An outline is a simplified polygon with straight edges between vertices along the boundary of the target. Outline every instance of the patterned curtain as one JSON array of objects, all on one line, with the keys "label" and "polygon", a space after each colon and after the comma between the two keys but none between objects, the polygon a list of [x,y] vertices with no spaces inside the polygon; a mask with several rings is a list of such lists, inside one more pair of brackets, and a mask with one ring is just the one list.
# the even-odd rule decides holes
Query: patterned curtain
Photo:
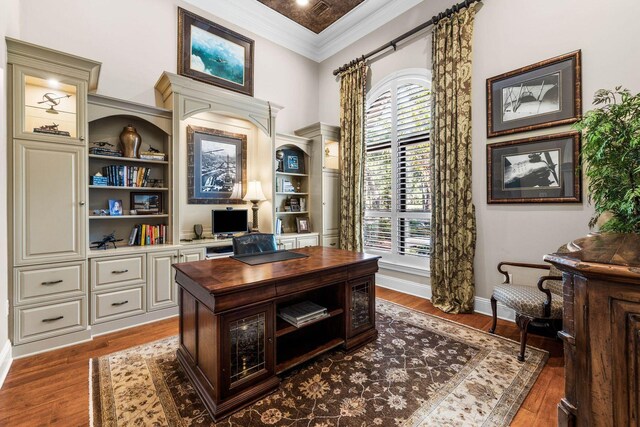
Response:
[{"label": "patterned curtain", "polygon": [[455,313],[473,312],[475,290],[473,265],[474,261],[476,236],[475,213],[472,200],[471,87],[473,22],[475,14],[475,7],[465,8],[438,22],[433,32],[433,112],[434,122],[431,136],[433,176],[432,241],[431,268],[432,301],[435,306],[446,312]]},{"label": "patterned curtain", "polygon": [[367,68],[365,61],[361,60],[341,73],[340,102],[341,107],[340,116],[340,161],[341,183],[340,220],[340,247],[347,250],[362,251],[363,247],[363,192],[364,158],[363,154],[364,140],[364,125],[365,91]]}]

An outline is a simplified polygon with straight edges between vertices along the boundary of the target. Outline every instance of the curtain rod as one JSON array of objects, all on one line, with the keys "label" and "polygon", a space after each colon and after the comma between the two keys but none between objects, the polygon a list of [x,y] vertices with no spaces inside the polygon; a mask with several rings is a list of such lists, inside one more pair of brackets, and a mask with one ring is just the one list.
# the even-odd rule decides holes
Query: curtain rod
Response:
[{"label": "curtain rod", "polygon": [[435,25],[439,21],[450,16],[454,13],[462,9],[482,0],[466,0],[447,9],[436,16],[433,17],[428,21],[418,26],[376,49],[352,61],[333,71],[333,75],[337,75],[359,61],[367,59],[380,53],[390,48],[396,49],[397,43],[423,30],[431,25]]}]

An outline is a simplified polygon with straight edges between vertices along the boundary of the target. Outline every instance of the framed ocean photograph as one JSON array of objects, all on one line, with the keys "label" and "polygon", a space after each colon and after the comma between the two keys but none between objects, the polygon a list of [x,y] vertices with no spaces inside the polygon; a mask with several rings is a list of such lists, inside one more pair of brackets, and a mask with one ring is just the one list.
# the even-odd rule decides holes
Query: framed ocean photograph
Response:
[{"label": "framed ocean photograph", "polygon": [[178,73],[191,78],[248,95],[253,97],[253,75],[254,41],[244,36],[198,16],[182,8],[178,8]]},{"label": "framed ocean photograph", "polygon": [[487,145],[487,203],[581,203],[581,180],[579,164],[580,140],[580,132],[569,132],[560,134],[542,136]]},{"label": "framed ocean photograph", "polygon": [[235,134],[215,129],[193,126],[187,126],[187,162],[188,204],[241,204],[246,203],[233,194],[239,183],[240,195],[247,187],[247,136],[242,134]]},{"label": "framed ocean photograph", "polygon": [[491,137],[516,133],[576,122],[581,116],[581,52],[577,51],[543,61],[487,79],[487,136]]}]

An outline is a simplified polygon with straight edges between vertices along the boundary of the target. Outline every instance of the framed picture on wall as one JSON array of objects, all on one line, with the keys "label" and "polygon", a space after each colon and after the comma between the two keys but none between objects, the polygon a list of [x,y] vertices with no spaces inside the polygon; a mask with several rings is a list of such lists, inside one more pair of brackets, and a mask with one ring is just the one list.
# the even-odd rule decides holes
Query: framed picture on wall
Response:
[{"label": "framed picture on wall", "polygon": [[253,97],[253,81],[254,41],[244,36],[178,7],[178,74],[221,87],[248,95]]},{"label": "framed picture on wall", "polygon": [[236,134],[219,130],[193,126],[187,126],[187,163],[188,204],[245,204],[241,197],[247,187],[247,136],[243,134]]},{"label": "framed picture on wall", "polygon": [[543,61],[487,79],[487,137],[511,134],[576,122],[581,116],[581,52],[578,51]]},{"label": "framed picture on wall", "polygon": [[579,131],[542,136],[487,145],[487,200],[489,204],[500,203],[581,203],[581,178],[579,164],[580,145],[581,141]]}]

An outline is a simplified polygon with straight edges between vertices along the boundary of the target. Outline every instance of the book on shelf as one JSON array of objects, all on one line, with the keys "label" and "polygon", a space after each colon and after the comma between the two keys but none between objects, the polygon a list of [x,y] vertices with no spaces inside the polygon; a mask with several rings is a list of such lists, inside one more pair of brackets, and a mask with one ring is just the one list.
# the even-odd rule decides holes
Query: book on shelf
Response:
[{"label": "book on shelf", "polygon": [[281,218],[277,218],[276,220],[275,229],[275,234],[278,235],[282,234],[282,220]]},{"label": "book on shelf", "polygon": [[144,246],[162,244],[166,242],[166,224],[155,225],[143,224],[138,224],[133,227],[130,235],[129,242],[129,246]]},{"label": "book on shelf", "polygon": [[118,165],[110,165],[102,168],[102,174],[107,178],[108,186],[133,187],[146,187],[149,180],[150,168],[138,166]]},{"label": "book on shelf", "polygon": [[140,153],[140,159],[145,160],[162,161],[166,160],[166,154],[161,152],[151,151],[144,151]]},{"label": "book on shelf", "polygon": [[278,314],[282,319],[294,326],[298,327],[315,320],[328,316],[328,310],[326,308],[307,300],[289,306],[280,308]]}]

